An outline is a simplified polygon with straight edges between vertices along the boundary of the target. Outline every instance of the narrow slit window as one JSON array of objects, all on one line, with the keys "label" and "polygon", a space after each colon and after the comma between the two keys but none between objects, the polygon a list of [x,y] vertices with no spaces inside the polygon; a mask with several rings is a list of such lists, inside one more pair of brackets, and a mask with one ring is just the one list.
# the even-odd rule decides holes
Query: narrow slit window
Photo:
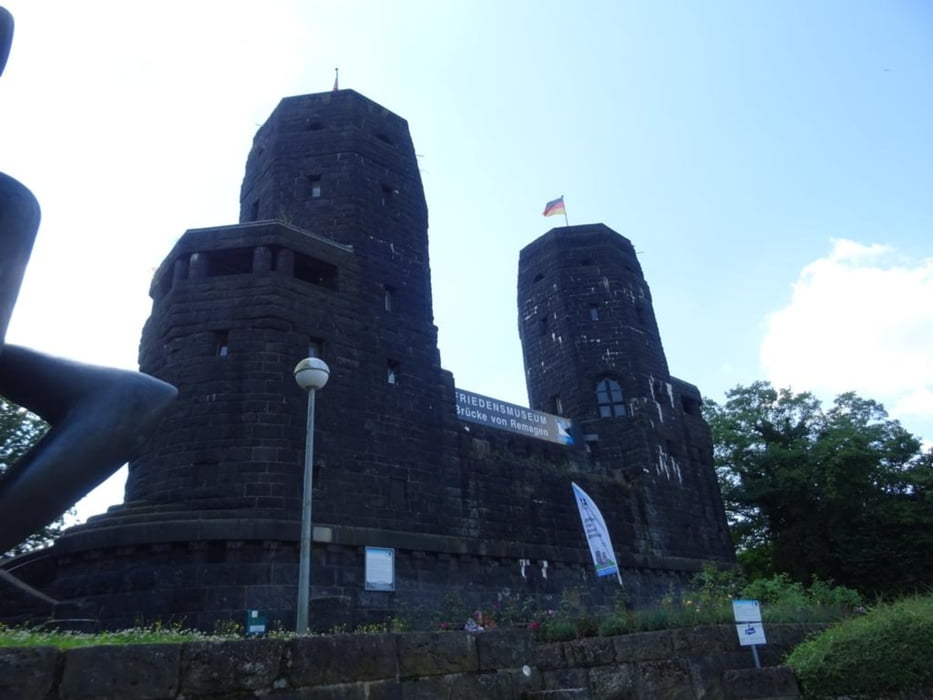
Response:
[{"label": "narrow slit window", "polygon": [[393,311],[395,306],[395,289],[390,286],[384,286],[384,311]]},{"label": "narrow slit window", "polygon": [[319,358],[323,359],[324,343],[321,339],[313,337],[309,339],[307,351],[307,357],[314,358]]},{"label": "narrow slit window", "polygon": [[599,320],[599,306],[596,304],[591,304],[589,307],[589,316],[590,320],[595,321]]},{"label": "narrow slit window", "polygon": [[389,360],[387,364],[386,373],[386,380],[388,384],[395,385],[399,384],[399,379],[400,367],[398,362]]},{"label": "narrow slit window", "polygon": [[215,355],[218,357],[227,357],[229,354],[229,336],[228,331],[215,331],[214,335],[215,345]]},{"label": "narrow slit window", "polygon": [[310,196],[313,198],[321,198],[321,176],[317,175],[313,175],[308,178],[310,189]]}]

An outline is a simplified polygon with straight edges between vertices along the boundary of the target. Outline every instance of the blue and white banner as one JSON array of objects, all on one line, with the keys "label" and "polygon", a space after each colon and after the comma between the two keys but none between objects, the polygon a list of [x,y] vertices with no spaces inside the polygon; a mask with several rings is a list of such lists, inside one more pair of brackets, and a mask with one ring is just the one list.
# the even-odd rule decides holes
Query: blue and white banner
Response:
[{"label": "blue and white banner", "polygon": [[598,508],[589,497],[576,483],[572,482],[573,493],[576,499],[582,523],[596,571],[597,576],[618,575],[621,584],[621,579],[614,552],[606,524]]}]

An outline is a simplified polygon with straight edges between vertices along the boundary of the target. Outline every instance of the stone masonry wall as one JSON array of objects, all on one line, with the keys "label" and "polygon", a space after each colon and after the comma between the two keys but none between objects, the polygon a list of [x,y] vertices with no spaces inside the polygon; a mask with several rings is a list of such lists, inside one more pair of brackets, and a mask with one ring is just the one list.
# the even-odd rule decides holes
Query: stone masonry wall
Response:
[{"label": "stone masonry wall", "polygon": [[[326,636],[286,640],[266,639],[157,645],[101,646],[60,651],[50,647],[0,649],[0,700],[161,700],[234,699],[255,697],[348,699],[417,698],[469,700],[503,700],[557,697],[645,700],[664,698],[741,700],[754,698],[790,700],[799,696],[794,678],[786,668],[751,669],[751,652],[738,647],[733,626],[723,625],[538,645],[528,630],[493,631],[475,635],[459,632]],[[769,625],[771,645],[760,650],[766,663],[777,663],[785,650],[800,642],[813,626]]]}]

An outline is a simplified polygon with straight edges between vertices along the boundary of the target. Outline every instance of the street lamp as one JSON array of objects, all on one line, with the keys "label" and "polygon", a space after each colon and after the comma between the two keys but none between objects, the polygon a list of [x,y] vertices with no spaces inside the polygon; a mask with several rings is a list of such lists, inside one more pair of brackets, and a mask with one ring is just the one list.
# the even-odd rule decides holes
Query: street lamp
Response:
[{"label": "street lamp", "polygon": [[309,397],[308,402],[302,512],[296,633],[303,634],[308,628],[312,528],[313,448],[315,402],[315,392],[325,386],[329,377],[329,369],[326,363],[318,358],[310,357],[300,361],[294,369],[295,380],[302,389],[308,391]]}]

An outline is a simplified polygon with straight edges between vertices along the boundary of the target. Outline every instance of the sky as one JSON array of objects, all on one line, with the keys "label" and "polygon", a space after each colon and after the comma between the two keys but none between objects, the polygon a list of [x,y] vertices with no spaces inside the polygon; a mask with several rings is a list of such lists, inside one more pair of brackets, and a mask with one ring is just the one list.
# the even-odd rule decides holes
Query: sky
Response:
[{"label": "sky", "polygon": [[[563,194],[570,224],[603,223],[633,241],[649,286],[670,370],[720,403],[729,389],[761,379],[830,400],[848,390],[879,401],[914,434],[933,441],[933,111],[933,5],[923,0],[648,1],[466,0],[261,0],[164,0],[158,3],[111,0],[2,0],[17,22],[12,52],[0,85],[0,168],[31,188],[43,206],[43,221],[6,341],[90,363],[136,369],[140,332],[152,306],[147,292],[153,272],[186,229],[237,223],[239,189],[253,135],[282,97],[331,90],[337,66],[341,82],[408,120],[428,201],[434,310],[443,364],[460,388],[527,406],[517,322],[516,279],[519,250],[564,220],[542,217],[544,203]],[[81,518],[122,501],[122,473],[80,503]]]}]

